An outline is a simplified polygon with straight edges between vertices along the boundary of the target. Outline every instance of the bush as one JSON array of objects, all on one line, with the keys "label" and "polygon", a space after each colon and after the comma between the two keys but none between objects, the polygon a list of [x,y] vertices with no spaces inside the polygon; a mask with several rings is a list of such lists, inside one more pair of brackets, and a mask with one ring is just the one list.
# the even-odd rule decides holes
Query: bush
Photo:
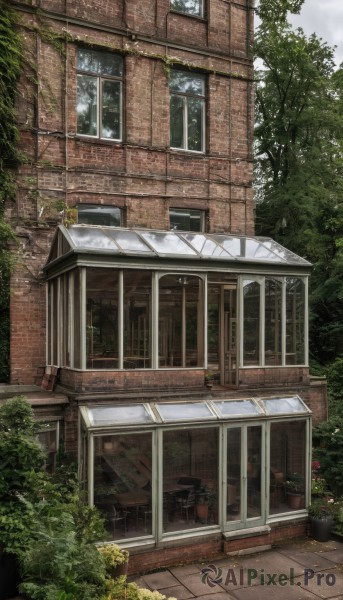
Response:
[{"label": "bush", "polygon": [[327,481],[329,490],[337,497],[343,496],[343,419],[340,417],[332,417],[326,422],[320,423],[313,431],[313,457],[320,462],[320,466],[321,476]]}]

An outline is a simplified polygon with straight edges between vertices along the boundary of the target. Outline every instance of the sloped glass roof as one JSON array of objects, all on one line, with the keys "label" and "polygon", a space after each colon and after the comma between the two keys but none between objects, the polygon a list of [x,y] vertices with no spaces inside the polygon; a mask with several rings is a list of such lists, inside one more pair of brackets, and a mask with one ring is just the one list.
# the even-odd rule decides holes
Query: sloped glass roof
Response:
[{"label": "sloped glass roof", "polygon": [[310,266],[310,263],[269,238],[255,237],[241,237],[232,235],[199,233],[172,231],[163,231],[84,225],[74,225],[68,229],[60,224],[49,255],[48,264],[57,258],[61,257],[69,251],[106,255],[166,258],[182,258],[194,260],[228,261],[268,263],[283,265]]},{"label": "sloped glass roof", "polygon": [[165,424],[182,423],[187,424],[213,421],[218,422],[243,419],[282,417],[287,418],[296,416],[303,417],[308,416],[312,413],[298,395],[291,397],[255,398],[240,399],[200,400],[173,402],[121,404],[111,404],[100,406],[84,406],[80,407],[83,420],[87,428],[104,429],[115,427],[134,427],[153,424]]}]

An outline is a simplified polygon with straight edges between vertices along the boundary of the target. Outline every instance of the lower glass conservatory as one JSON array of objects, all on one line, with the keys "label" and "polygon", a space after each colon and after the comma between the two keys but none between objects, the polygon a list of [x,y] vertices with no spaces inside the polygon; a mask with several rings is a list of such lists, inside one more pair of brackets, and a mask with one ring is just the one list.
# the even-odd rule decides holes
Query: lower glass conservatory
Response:
[{"label": "lower glass conservatory", "polygon": [[80,406],[79,460],[83,481],[87,482],[89,502],[97,506],[105,515],[108,531],[113,539],[130,545],[159,543],[181,537],[192,537],[209,532],[226,532],[251,528],[304,515],[309,500],[310,466],[310,438],[311,412],[298,396],[267,398],[249,398],[242,400],[217,399],[180,402],[160,402]]}]

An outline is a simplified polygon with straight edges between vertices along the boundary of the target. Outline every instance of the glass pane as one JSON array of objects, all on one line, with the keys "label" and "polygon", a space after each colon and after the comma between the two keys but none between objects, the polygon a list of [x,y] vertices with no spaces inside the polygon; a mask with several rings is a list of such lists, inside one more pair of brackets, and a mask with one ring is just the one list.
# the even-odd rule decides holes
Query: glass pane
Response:
[{"label": "glass pane", "polygon": [[119,252],[119,249],[115,242],[99,228],[94,228],[80,227],[74,226],[69,228],[68,232],[72,239],[75,246],[83,248],[88,248],[96,250],[110,250],[113,252]]},{"label": "glass pane", "polygon": [[297,278],[287,278],[286,283],[286,364],[304,364],[305,359],[304,352],[305,324],[305,286],[303,281]]},{"label": "glass pane", "polygon": [[87,368],[92,369],[97,369],[118,368],[118,272],[114,270],[106,269],[87,268],[86,298],[87,316],[87,328],[86,333],[87,351]]},{"label": "glass pane", "polygon": [[270,440],[270,471],[269,494],[269,508],[270,514],[280,513],[297,510],[305,507],[306,475],[306,421],[291,421],[293,422],[277,423],[271,423]]},{"label": "glass pane", "polygon": [[246,241],[246,249],[245,256],[248,258],[262,259],[270,261],[276,261],[280,262],[278,256],[269,250],[262,242],[247,238]]},{"label": "glass pane", "polygon": [[186,13],[192,15],[198,16],[202,16],[202,0],[171,0],[171,8],[176,11]]},{"label": "glass pane", "polygon": [[197,75],[189,72],[172,69],[170,73],[170,81],[169,86],[172,91],[181,93],[189,95],[193,95],[204,96],[205,92],[205,77],[201,75]]},{"label": "glass pane", "polygon": [[204,101],[196,98],[188,98],[187,102],[188,112],[188,150],[199,151],[203,151],[203,119]]},{"label": "glass pane", "polygon": [[140,233],[142,238],[150,244],[156,252],[162,255],[186,255],[197,256],[196,251],[191,248],[183,239],[173,232],[164,233],[156,232],[145,232],[141,231]]},{"label": "glass pane", "polygon": [[306,405],[298,397],[291,397],[287,398],[279,398],[263,399],[263,403],[265,407],[267,415],[283,414],[304,413],[308,412]]},{"label": "glass pane", "polygon": [[219,370],[220,360],[220,338],[219,334],[220,330],[219,324],[220,320],[220,303],[221,291],[219,286],[209,285],[208,288],[208,316],[207,331],[208,329],[207,338],[208,342],[207,355],[208,370],[211,372]]},{"label": "glass pane", "polygon": [[52,338],[53,342],[52,347],[52,364],[58,366],[58,336],[59,314],[59,310],[60,308],[58,294],[58,279],[55,279],[53,283],[53,303],[52,326],[53,324],[52,331]]},{"label": "glass pane", "polygon": [[[198,252],[204,256],[213,257],[220,257],[228,259],[230,256],[222,247],[218,245],[211,239],[203,235],[181,234],[195,249]],[[177,229],[181,229],[181,227],[174,227]]]},{"label": "glass pane", "polygon": [[247,399],[248,400],[233,400],[215,401],[214,404],[217,410],[222,418],[235,417],[239,415],[250,416],[260,415],[261,411],[257,405],[251,400]]},{"label": "glass pane", "polygon": [[97,123],[98,119],[97,114],[97,97],[98,93],[97,88],[97,79],[93,77],[84,75],[77,75],[77,132],[82,135],[97,136]]},{"label": "glass pane", "polygon": [[112,231],[110,230],[106,233],[110,236],[116,241],[122,250],[126,253],[146,253],[154,255],[154,253],[139,237],[136,232],[130,231]]},{"label": "glass pane", "polygon": [[172,95],[170,99],[170,146],[176,148],[185,148],[184,129],[184,118],[185,102],[184,98],[178,96]]},{"label": "glass pane", "polygon": [[124,369],[147,368],[151,367],[151,273],[135,271],[124,271],[124,278]]},{"label": "glass pane", "polygon": [[102,82],[102,102],[101,106],[102,110],[102,125],[101,136],[102,138],[121,139],[121,82],[106,80]]},{"label": "glass pane", "polygon": [[120,55],[107,52],[93,50],[82,48],[78,48],[78,70],[90,72],[98,74],[122,77],[123,73],[123,61]]},{"label": "glass pane", "polygon": [[281,324],[282,316],[282,282],[275,279],[266,279],[265,284],[265,365],[282,365],[282,328]]},{"label": "glass pane", "polygon": [[183,275],[172,275],[161,278],[159,285],[159,366],[176,367],[183,367],[202,366],[204,361],[204,312],[203,307],[204,297],[203,284],[200,278]]},{"label": "glass pane", "polygon": [[52,304],[53,286],[53,282],[48,282],[48,300],[47,323],[47,364],[52,366],[52,350],[51,346],[52,338]]},{"label": "glass pane", "polygon": [[81,346],[81,336],[80,334],[81,328],[80,311],[81,307],[80,274],[80,270],[77,268],[74,272],[74,300],[73,313],[74,311],[72,322],[73,320],[74,328],[73,342],[74,344],[73,352],[74,358],[74,363],[72,366],[75,368],[80,368],[81,366],[80,350]]},{"label": "glass pane", "polygon": [[38,432],[38,438],[46,454],[45,463],[45,471],[49,473],[53,473],[55,469],[56,464],[57,450],[57,426],[47,424],[45,430]]},{"label": "glass pane", "polygon": [[243,284],[244,320],[243,345],[243,355],[244,365],[257,365],[260,361],[259,351],[260,335],[260,286],[258,282],[245,280]]},{"label": "glass pane", "polygon": [[227,521],[234,521],[241,520],[241,437],[241,429],[237,427],[228,429],[227,434],[227,514]]},{"label": "glass pane", "polygon": [[163,421],[179,421],[215,418],[210,409],[205,402],[196,402],[192,403],[171,403],[155,404],[160,414]]},{"label": "glass pane", "polygon": [[128,405],[118,405],[102,406],[94,408],[87,408],[88,415],[91,425],[100,427],[105,426],[129,424],[140,424],[153,422],[153,418],[151,414],[147,409],[144,404],[132,404]]},{"label": "glass pane", "polygon": [[204,527],[209,524],[218,524],[218,429],[214,428],[196,429],[163,432],[163,532],[171,532]]},{"label": "glass pane", "polygon": [[78,223],[83,224],[97,225],[112,226],[119,227],[121,224],[121,210],[116,207],[100,205],[90,205],[87,204],[83,205],[78,205],[77,209],[78,211]]},{"label": "glass pane", "polygon": [[[170,225],[171,229],[177,230],[188,231],[203,231],[204,223],[204,211],[198,210],[194,210],[171,208],[170,211]],[[203,245],[207,239],[204,237]],[[202,238],[205,236],[197,236]],[[213,246],[215,244],[212,242]]]},{"label": "glass pane", "polygon": [[239,238],[229,237],[221,235],[214,235],[210,237],[213,237],[231,256],[238,257],[245,257],[245,238]]},{"label": "glass pane", "polygon": [[262,435],[260,426],[247,427],[247,508],[247,518],[255,518],[261,515],[261,445],[261,439]]},{"label": "glass pane", "polygon": [[94,475],[94,503],[104,516],[107,529],[111,538],[117,540],[127,537],[138,537],[152,533],[152,492],[151,488],[152,474],[152,454],[151,433],[141,434],[117,435],[95,437]]}]

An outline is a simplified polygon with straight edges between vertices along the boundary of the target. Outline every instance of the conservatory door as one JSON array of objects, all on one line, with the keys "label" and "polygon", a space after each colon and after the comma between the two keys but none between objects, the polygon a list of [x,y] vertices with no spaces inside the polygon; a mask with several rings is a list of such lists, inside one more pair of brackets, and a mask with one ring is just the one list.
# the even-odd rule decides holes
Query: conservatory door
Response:
[{"label": "conservatory door", "polygon": [[264,454],[262,450],[262,425],[239,425],[227,427],[226,462],[226,520],[230,529],[258,526],[262,521],[263,474],[262,463]]}]

